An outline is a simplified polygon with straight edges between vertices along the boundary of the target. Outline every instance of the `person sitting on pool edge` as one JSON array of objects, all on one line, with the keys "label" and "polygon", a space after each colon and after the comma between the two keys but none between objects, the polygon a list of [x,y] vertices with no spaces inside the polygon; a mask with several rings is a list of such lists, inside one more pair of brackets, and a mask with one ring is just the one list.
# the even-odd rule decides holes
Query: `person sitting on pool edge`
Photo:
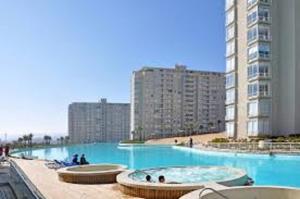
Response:
[{"label": "person sitting on pool edge", "polygon": [[73,156],[72,163],[72,164],[77,165],[79,165],[78,156],[78,154],[76,154]]},{"label": "person sitting on pool edge", "polygon": [[161,177],[160,175],[158,179],[160,183],[165,183],[165,177],[161,175]]},{"label": "person sitting on pool edge", "polygon": [[80,165],[84,165],[89,164],[89,163],[90,162],[86,161],[85,154],[82,154],[80,158]]}]

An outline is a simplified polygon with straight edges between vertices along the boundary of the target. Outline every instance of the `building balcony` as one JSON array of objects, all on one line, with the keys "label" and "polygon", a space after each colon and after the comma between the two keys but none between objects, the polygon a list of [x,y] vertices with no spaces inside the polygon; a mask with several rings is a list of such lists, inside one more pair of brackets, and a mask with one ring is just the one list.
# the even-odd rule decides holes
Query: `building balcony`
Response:
[{"label": "building balcony", "polygon": [[248,40],[248,45],[251,45],[256,43],[257,42],[270,42],[272,41],[272,37],[270,35],[262,34],[257,35],[259,36],[255,36],[249,39]]},{"label": "building balcony", "polygon": [[267,25],[271,24],[272,20],[272,18],[271,17],[259,16],[257,17],[259,18],[249,19],[248,18],[247,25],[248,23],[248,28],[249,28],[257,24],[267,24]]},{"label": "building balcony", "polygon": [[233,116],[226,116],[228,115],[225,116],[225,120],[226,122],[230,121],[234,121],[235,119],[235,117]]},{"label": "building balcony", "polygon": [[247,123],[247,132],[248,136],[252,136],[267,135],[270,133],[271,127],[269,118],[255,118],[253,119],[249,119]]},{"label": "building balcony", "polygon": [[272,78],[270,74],[266,74],[264,73],[258,74],[257,72],[257,74],[249,76],[248,77],[248,81],[250,82],[260,80],[270,80]]},{"label": "building balcony", "polygon": [[257,93],[256,93],[252,95],[248,95],[248,99],[250,100],[261,99],[270,99],[272,97],[270,93],[268,92],[259,92]]},{"label": "building balcony", "polygon": [[270,5],[272,4],[272,0],[248,0],[247,2],[247,6],[248,10],[250,10],[254,7],[258,5]]},{"label": "building balcony", "polygon": [[249,64],[257,61],[270,61],[271,59],[271,52],[265,51],[258,51],[260,52],[253,53],[248,55],[248,62]]},{"label": "building balcony", "polygon": [[235,0],[226,0],[225,3],[225,11],[227,11],[231,9],[235,6]]},{"label": "building balcony", "polygon": [[231,99],[233,100],[225,100],[225,105],[231,105],[236,103],[235,99]]}]

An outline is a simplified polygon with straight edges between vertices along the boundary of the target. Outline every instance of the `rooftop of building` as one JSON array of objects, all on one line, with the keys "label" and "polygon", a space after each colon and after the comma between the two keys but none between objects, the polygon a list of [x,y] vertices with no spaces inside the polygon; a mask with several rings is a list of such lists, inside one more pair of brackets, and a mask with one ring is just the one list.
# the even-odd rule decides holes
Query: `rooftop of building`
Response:
[{"label": "rooftop of building", "polygon": [[107,99],[106,98],[102,98],[97,102],[73,102],[69,105],[77,104],[81,104],[82,105],[86,104],[89,105],[93,104],[95,105],[100,104],[115,105],[121,105],[128,106],[131,104],[129,103],[121,103],[117,102],[119,103],[113,102],[107,102]]},{"label": "rooftop of building", "polygon": [[209,75],[222,75],[226,74],[224,72],[212,71],[197,70],[193,69],[187,69],[189,68],[185,65],[176,64],[174,67],[158,67],[144,66],[139,70],[133,72],[153,71],[155,70],[166,71],[170,71],[174,72],[175,71],[179,71],[183,72],[184,71],[190,73],[201,73]]}]

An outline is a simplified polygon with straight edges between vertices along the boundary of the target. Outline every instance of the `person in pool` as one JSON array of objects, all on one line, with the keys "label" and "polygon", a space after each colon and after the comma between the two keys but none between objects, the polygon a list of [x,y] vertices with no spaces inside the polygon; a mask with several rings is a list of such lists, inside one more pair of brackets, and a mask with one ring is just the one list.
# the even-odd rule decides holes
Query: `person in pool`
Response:
[{"label": "person in pool", "polygon": [[165,177],[161,175],[161,177],[160,175],[158,179],[160,183],[165,183]]},{"label": "person in pool", "polygon": [[149,175],[146,176],[146,181],[149,182],[153,182],[151,180],[151,176]]},{"label": "person in pool", "polygon": [[73,156],[72,163],[72,164],[77,165],[79,165],[78,156],[78,154],[76,154]]},{"label": "person in pool", "polygon": [[80,158],[80,165],[84,165],[89,164],[89,163],[90,162],[86,161],[85,154],[82,154]]}]

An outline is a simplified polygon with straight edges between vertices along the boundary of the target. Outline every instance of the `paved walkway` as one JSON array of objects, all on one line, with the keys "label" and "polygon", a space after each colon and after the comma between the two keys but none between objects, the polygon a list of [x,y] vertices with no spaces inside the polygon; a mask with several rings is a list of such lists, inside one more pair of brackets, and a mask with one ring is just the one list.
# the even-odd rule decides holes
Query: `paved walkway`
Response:
[{"label": "paved walkway", "polygon": [[67,199],[131,199],[135,198],[122,194],[119,189],[117,184],[92,185],[84,185],[65,183],[58,180],[57,174],[55,170],[49,169],[44,165],[44,161],[38,160],[33,160],[13,159],[17,164],[21,168],[31,181],[44,196],[48,199],[56,199],[60,198]]},{"label": "paved walkway", "polygon": [[178,144],[182,143],[188,143],[188,142],[191,136],[193,138],[193,142],[196,144],[197,143],[206,143],[214,139],[215,138],[226,138],[226,134],[224,132],[222,133],[215,133],[199,135],[190,136],[182,137],[165,138],[159,139],[155,139],[149,140],[145,143],[150,144],[174,144],[175,138],[178,142]]}]

